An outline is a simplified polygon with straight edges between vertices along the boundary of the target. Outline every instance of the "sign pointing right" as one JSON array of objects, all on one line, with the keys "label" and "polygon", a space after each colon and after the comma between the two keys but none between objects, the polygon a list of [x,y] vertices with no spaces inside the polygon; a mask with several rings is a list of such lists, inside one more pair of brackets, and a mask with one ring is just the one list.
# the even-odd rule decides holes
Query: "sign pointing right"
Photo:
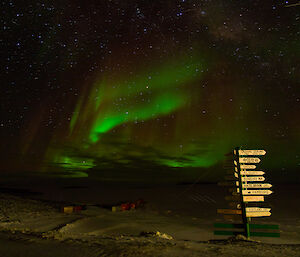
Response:
[{"label": "sign pointing right", "polygon": [[246,202],[264,202],[264,196],[243,196],[243,201]]},{"label": "sign pointing right", "polygon": [[260,217],[267,216],[271,216],[271,212],[265,211],[261,211],[255,212],[255,211],[253,212],[248,212],[246,213],[246,217]]},{"label": "sign pointing right", "polygon": [[239,162],[242,163],[259,163],[260,161],[260,159],[258,158],[239,158]]},{"label": "sign pointing right", "polygon": [[240,156],[247,155],[265,155],[266,153],[266,151],[264,150],[239,150],[239,154]]},{"label": "sign pointing right", "polygon": [[267,208],[255,207],[247,207],[245,208],[246,212],[250,212],[257,211],[255,212],[261,211],[265,211],[270,212],[271,210],[271,208]]},{"label": "sign pointing right", "polygon": [[244,181],[263,181],[266,179],[262,176],[252,176],[250,177],[241,177],[241,180]]},{"label": "sign pointing right", "polygon": [[271,184],[267,183],[243,183],[242,186],[242,188],[271,188],[272,186]]},{"label": "sign pointing right", "polygon": [[255,169],[256,167],[256,165],[240,165],[240,168],[243,169]]},{"label": "sign pointing right", "polygon": [[240,173],[242,175],[263,175],[266,173],[262,171],[255,171],[249,170],[251,171],[247,170],[241,170]]},{"label": "sign pointing right", "polygon": [[242,190],[242,194],[245,195],[269,195],[273,193],[271,190]]}]

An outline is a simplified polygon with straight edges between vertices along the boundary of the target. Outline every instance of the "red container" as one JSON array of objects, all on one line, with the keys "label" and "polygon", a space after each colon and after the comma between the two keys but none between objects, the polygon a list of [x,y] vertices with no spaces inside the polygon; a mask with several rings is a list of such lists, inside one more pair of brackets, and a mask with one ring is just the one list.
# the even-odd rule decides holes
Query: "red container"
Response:
[{"label": "red container", "polygon": [[73,209],[74,212],[77,212],[82,210],[82,206],[74,206]]},{"label": "red container", "polygon": [[124,203],[122,204],[121,205],[121,210],[123,211],[131,209],[130,208],[130,203]]}]

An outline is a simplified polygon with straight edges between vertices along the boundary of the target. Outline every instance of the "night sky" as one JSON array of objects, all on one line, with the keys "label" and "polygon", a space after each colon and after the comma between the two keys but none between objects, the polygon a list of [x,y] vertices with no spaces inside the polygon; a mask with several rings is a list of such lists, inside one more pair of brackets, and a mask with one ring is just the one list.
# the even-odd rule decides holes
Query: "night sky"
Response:
[{"label": "night sky", "polygon": [[8,172],[34,172],[66,177],[76,177],[97,176],[107,180],[143,178],[148,179],[154,174],[157,178],[168,179],[169,174],[183,178],[215,175],[215,180],[219,180],[219,171],[226,154],[238,145],[246,149],[265,149],[267,153],[263,160],[265,171],[280,178],[299,179],[300,159],[300,5],[285,7],[298,1],[237,1],[223,0],[191,1],[187,0],[141,1],[124,0],[116,1],[81,1],[77,0],[29,1],[8,1],[1,1],[0,41],[1,45],[1,111],[0,122],[1,144],[1,169]]}]

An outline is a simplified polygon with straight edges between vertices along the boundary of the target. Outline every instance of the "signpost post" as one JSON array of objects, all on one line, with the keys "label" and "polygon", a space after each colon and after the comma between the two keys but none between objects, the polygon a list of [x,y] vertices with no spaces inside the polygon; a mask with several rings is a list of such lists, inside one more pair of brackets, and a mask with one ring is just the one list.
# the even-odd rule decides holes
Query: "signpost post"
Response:
[{"label": "signpost post", "polygon": [[[257,166],[252,164],[258,164],[261,160],[256,156],[261,156],[266,154],[266,150],[243,150],[238,147],[233,150],[233,159],[230,160],[233,165],[226,166],[231,168],[231,175],[225,177],[227,181],[218,183],[220,185],[229,187],[230,196],[225,196],[226,200],[230,201],[229,206],[234,209],[218,209],[217,213],[222,214],[226,217],[231,215],[233,217],[240,217],[242,222],[237,224],[219,223],[215,223],[215,228],[236,228],[244,230],[242,233],[248,238],[251,236],[257,236],[278,237],[281,235],[277,232],[272,232],[252,231],[256,229],[279,229],[279,225],[259,224],[250,224],[251,218],[256,217],[266,217],[271,216],[271,208],[257,207],[249,206],[249,203],[261,202],[265,202],[265,197],[273,193],[270,189],[272,185],[268,183],[260,183],[265,181],[265,172],[254,170]],[[215,235],[233,235],[242,234],[238,231],[219,230],[214,231]]]},{"label": "signpost post", "polygon": [[[242,216],[243,223],[244,225],[245,235],[248,239],[250,236],[250,230],[247,216],[246,215],[246,207],[245,203],[243,199],[243,195],[240,193],[240,197]],[[236,161],[237,165],[236,165],[237,167],[239,183],[239,192],[243,192],[242,191],[243,189],[242,186],[242,182],[241,171],[240,162],[241,160],[244,164],[246,158],[239,158],[239,152],[240,148],[238,146],[235,150],[234,160]],[[256,161],[255,163],[257,163]]]}]

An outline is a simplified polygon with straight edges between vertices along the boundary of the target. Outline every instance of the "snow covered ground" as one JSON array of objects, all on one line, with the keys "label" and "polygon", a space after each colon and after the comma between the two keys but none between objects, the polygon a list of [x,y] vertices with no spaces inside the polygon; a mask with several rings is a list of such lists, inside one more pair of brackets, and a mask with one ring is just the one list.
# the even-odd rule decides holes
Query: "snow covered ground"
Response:
[{"label": "snow covered ground", "polygon": [[[61,183],[43,185],[31,181],[30,186],[23,183],[21,189],[19,185],[7,183],[6,187],[0,188],[0,225],[1,257],[10,256],[177,256],[253,256],[300,256],[300,221],[299,208],[291,195],[296,195],[298,186],[282,187],[278,186],[277,190],[282,196],[270,198],[269,204],[272,208],[273,215],[268,218],[258,219],[258,223],[280,224],[281,238],[252,238],[262,243],[221,240],[227,237],[213,236],[213,222],[224,222],[223,217],[216,214],[216,209],[224,207],[224,191],[215,185],[195,185],[141,186],[123,187],[119,185],[101,185],[94,183],[67,184]],[[147,202],[144,208],[128,211],[112,212],[109,207],[124,201],[132,201],[143,198]],[[62,207],[72,204],[84,204],[88,207],[80,212],[67,214],[61,211]]]}]

